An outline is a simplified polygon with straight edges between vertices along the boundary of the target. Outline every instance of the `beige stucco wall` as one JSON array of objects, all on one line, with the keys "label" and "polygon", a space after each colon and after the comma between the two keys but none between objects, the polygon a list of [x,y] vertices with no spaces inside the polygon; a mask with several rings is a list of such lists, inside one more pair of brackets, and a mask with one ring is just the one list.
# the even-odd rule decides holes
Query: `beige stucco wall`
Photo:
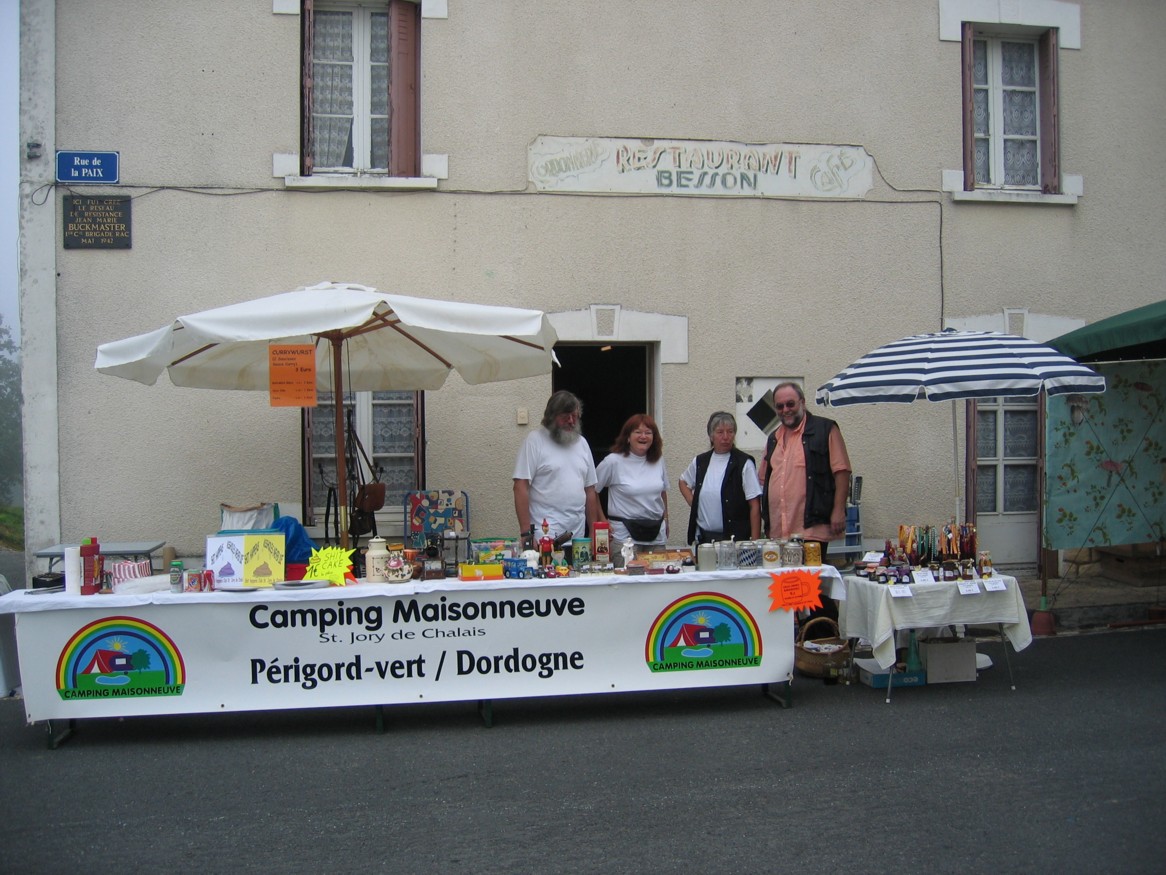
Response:
[{"label": "beige stucco wall", "polygon": [[[1154,3],[1092,2],[1082,9],[1082,49],[1061,51],[1063,171],[1083,177],[1085,196],[1074,207],[955,203],[939,191],[941,171],[959,167],[959,44],[938,39],[938,4],[859,0],[826,4],[748,0],[713,9],[698,2],[488,3],[448,0],[448,17],[423,22],[423,152],[448,155],[449,175],[433,193],[291,192],[272,173],[272,154],[298,152],[298,15],[273,15],[271,0],[144,0],[111,4],[58,0],[57,11],[55,148],[119,150],[122,193],[133,194],[133,250],[84,252],[61,249],[61,187],[33,210],[54,210],[61,524],[30,531],[30,547],[95,533],[110,541],[158,535],[193,555],[216,524],[219,501],[299,498],[297,411],[269,409],[264,394],[144,387],[94,372],[97,344],[158,327],[179,314],[326,280],[347,280],[412,294],[571,312],[597,302],[689,318],[688,363],[661,366],[661,419],[673,481],[706,443],[703,424],[712,410],[731,406],[736,375],[802,375],[810,391],[873,346],[956,319],[1000,315],[1008,307],[1088,322],[1159,298],[1166,259],[1163,181],[1152,172],[1166,124],[1144,101],[1166,90],[1166,67],[1157,48],[1166,32],[1166,8]],[[721,139],[752,143],[815,142],[862,145],[878,164],[875,187],[862,202],[537,195],[527,183],[527,146],[539,135]],[[526,406],[536,423],[550,388],[550,377],[468,389],[456,379],[427,398],[429,482],[471,492],[475,535],[508,534],[514,527],[509,474],[525,427],[515,425],[515,409]],[[936,522],[950,514],[954,485],[949,407],[918,405],[837,409],[857,473],[864,474],[864,529],[868,536],[890,535],[898,522]],[[673,490],[673,525],[682,530],[687,509]],[[28,488],[34,506],[54,486],[43,479]],[[25,264],[25,311],[37,309]]]}]

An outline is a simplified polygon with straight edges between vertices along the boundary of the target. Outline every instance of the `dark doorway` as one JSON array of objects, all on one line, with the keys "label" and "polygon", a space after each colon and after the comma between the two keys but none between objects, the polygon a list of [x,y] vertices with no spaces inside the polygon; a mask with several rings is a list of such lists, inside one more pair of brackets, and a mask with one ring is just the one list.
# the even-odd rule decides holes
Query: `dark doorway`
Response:
[{"label": "dark doorway", "polygon": [[557,344],[554,351],[561,365],[553,370],[552,384],[554,390],[565,389],[577,395],[583,403],[583,430],[597,465],[607,453],[628,417],[636,413],[650,412],[648,402],[648,349],[642,345],[571,345]]}]

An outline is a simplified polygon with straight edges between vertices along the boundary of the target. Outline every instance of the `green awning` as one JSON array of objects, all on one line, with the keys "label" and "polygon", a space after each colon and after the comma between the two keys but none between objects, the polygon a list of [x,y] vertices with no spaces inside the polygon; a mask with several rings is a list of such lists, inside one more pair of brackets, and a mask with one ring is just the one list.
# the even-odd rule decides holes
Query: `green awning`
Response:
[{"label": "green awning", "polygon": [[1124,312],[1072,331],[1048,342],[1049,346],[1081,362],[1156,359],[1166,358],[1166,300]]}]

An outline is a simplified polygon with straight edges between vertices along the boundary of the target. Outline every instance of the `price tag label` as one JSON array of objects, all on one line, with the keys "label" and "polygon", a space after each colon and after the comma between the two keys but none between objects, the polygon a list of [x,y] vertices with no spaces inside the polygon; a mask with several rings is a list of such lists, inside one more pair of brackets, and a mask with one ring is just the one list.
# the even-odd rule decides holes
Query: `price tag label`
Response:
[{"label": "price tag label", "polygon": [[862,560],[863,563],[877,563],[882,559],[883,555],[882,551],[866,552]]},{"label": "price tag label", "polygon": [[912,572],[915,583],[934,583],[936,582],[933,574],[929,568],[921,568]]},{"label": "price tag label", "polygon": [[980,590],[978,584],[974,581],[960,581],[958,585],[959,590],[962,595],[976,595],[980,594]]},{"label": "price tag label", "polygon": [[888,587],[892,597],[898,598],[907,597],[914,597],[910,585],[904,584],[893,584]]},{"label": "price tag label", "polygon": [[985,578],[982,581],[986,590],[991,591],[1007,591],[1007,586],[1003,579],[996,578]]}]

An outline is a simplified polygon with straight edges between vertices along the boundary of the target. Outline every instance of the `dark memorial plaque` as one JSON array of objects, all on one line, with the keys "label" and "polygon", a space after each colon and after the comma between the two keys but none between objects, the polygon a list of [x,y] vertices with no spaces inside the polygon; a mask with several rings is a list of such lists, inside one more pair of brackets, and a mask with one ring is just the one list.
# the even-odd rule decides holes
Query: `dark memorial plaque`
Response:
[{"label": "dark memorial plaque", "polygon": [[131,249],[131,198],[127,196],[90,196],[68,195],[63,198],[64,204],[64,249]]}]

